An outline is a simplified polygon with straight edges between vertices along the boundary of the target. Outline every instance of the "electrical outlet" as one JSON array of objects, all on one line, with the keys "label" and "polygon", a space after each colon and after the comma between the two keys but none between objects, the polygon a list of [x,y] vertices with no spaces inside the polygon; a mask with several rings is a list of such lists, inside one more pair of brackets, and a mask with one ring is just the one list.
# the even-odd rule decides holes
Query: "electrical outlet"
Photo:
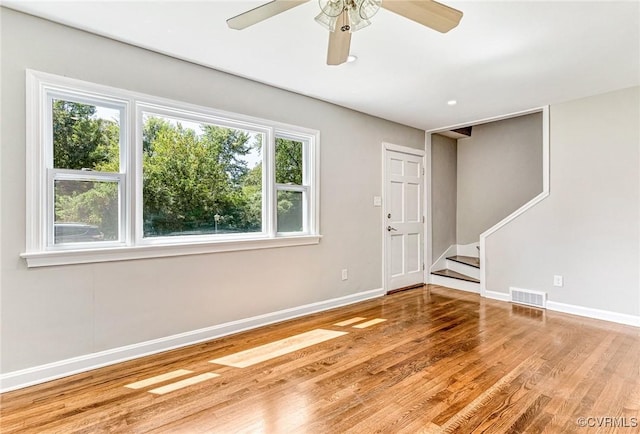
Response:
[{"label": "electrical outlet", "polygon": [[553,280],[553,285],[557,287],[562,287],[563,285],[563,276],[559,275],[554,275]]},{"label": "electrical outlet", "polygon": [[341,276],[342,280],[344,281],[348,279],[348,269],[342,269]]}]

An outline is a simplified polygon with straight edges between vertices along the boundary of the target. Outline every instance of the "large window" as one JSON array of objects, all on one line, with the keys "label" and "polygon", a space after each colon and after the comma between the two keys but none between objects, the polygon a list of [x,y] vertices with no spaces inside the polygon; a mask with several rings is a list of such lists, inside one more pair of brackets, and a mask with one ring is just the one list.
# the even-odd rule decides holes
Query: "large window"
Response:
[{"label": "large window", "polygon": [[195,235],[241,234],[265,232],[262,215],[263,204],[262,159],[262,145],[266,139],[266,133],[197,121],[145,111],[142,115],[142,200],[143,238],[156,238]]},{"label": "large window", "polygon": [[28,131],[27,252],[23,255],[31,266],[49,265],[307,244],[318,243],[316,157],[318,142],[317,131],[181,103],[36,72],[28,71]]}]

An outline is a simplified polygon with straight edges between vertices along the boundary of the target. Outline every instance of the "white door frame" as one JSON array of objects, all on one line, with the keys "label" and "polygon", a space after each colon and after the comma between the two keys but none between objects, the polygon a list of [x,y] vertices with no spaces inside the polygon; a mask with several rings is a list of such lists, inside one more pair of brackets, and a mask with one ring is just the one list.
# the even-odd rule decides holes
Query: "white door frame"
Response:
[{"label": "white door frame", "polygon": [[431,133],[425,133],[425,166],[424,189],[423,195],[424,199],[424,208],[423,212],[425,216],[424,239],[424,252],[423,252],[425,261],[424,280],[426,284],[431,283],[431,276],[430,272],[433,260],[432,255],[432,226],[431,222],[432,216],[432,208],[431,193],[432,182],[431,178],[432,152]]},{"label": "white door frame", "polygon": [[[382,247],[382,266],[383,288],[386,294],[389,290],[388,286],[387,259],[386,250],[387,252],[386,221],[384,213],[386,208],[386,194],[387,172],[386,168],[387,160],[386,155],[389,150],[421,157],[424,170],[423,175],[423,198],[427,198],[425,181],[427,177],[425,160],[426,154],[424,149],[420,149],[408,147],[387,142],[382,142],[382,205],[380,213],[381,220],[380,231],[383,240]],[[425,214],[425,210],[428,205],[424,201],[421,212],[425,221],[423,224],[423,234],[424,238],[423,249],[425,249],[428,243],[427,236],[427,227]],[[426,255],[422,257],[426,260]],[[422,279],[425,283],[428,281]]]}]

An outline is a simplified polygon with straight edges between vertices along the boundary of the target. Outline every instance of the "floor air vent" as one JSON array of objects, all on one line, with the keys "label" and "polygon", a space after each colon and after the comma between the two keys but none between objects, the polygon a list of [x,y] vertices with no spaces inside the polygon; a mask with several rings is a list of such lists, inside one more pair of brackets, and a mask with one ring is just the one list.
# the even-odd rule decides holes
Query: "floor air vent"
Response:
[{"label": "floor air vent", "polygon": [[510,292],[511,302],[535,307],[546,308],[546,293],[544,292],[535,291],[516,288],[511,287]]}]

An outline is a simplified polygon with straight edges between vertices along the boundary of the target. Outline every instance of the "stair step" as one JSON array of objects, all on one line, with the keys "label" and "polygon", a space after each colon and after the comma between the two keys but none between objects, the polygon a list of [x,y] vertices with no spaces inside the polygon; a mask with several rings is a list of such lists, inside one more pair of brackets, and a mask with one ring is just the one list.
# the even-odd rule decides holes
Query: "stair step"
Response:
[{"label": "stair step", "polygon": [[479,258],[475,257],[458,255],[454,256],[450,256],[445,259],[457,262],[477,268],[480,268],[480,262]]},{"label": "stair step", "polygon": [[447,269],[441,269],[443,270],[433,271],[431,274],[462,280],[475,283],[480,283],[480,281],[479,280],[469,276]]}]

